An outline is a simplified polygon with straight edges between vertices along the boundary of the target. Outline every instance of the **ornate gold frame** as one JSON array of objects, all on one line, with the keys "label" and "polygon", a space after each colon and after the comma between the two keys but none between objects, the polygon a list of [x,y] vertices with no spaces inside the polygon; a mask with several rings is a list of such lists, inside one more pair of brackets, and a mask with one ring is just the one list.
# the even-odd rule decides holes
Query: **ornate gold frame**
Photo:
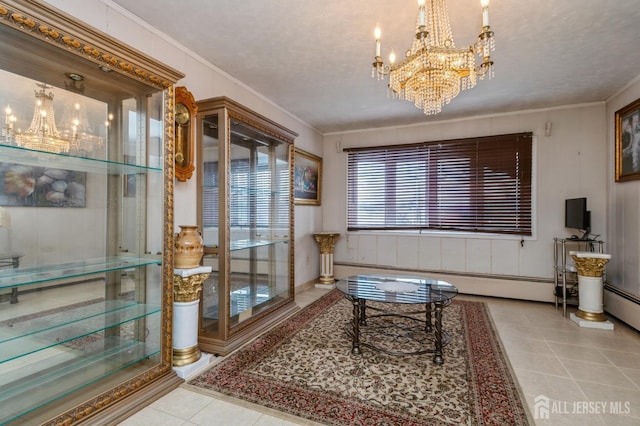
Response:
[{"label": "ornate gold frame", "polygon": [[[312,205],[317,206],[321,205],[322,173],[322,158],[299,149],[295,147],[294,166],[294,203],[297,205]],[[309,183],[313,186],[309,190],[302,187],[308,184],[309,174],[312,181]]]},{"label": "ornate gold frame", "polygon": [[615,181],[620,182],[640,179],[640,99],[637,100],[615,112]]},{"label": "ornate gold frame", "polygon": [[[176,162],[175,176],[178,181],[184,182],[191,178],[195,169],[194,160],[195,121],[198,107],[192,94],[185,87],[181,86],[175,88],[175,104],[181,103],[185,105],[189,110],[191,118],[185,127],[187,132],[186,137],[186,143],[176,144],[175,156]],[[182,157],[180,162],[180,157]]]}]

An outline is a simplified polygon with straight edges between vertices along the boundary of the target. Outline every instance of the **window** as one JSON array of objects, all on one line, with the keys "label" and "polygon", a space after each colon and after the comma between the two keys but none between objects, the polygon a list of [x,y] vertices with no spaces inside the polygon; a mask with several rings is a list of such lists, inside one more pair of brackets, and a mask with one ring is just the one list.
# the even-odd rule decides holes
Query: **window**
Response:
[{"label": "window", "polygon": [[419,230],[423,229],[452,231],[531,235],[532,155],[532,133],[505,135],[381,147],[347,149],[348,155],[348,230]]}]

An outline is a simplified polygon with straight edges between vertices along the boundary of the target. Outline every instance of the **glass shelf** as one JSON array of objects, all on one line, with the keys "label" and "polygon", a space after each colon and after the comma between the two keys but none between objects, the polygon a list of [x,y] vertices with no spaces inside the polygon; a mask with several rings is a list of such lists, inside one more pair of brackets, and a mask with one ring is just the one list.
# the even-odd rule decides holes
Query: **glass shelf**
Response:
[{"label": "glass shelf", "polygon": [[[0,375],[0,406],[5,407],[0,414],[0,424],[4,424],[72,392],[160,353],[160,346],[119,337],[114,336],[88,344],[74,350],[56,351],[58,353],[48,353],[45,360],[35,358],[31,364],[27,358],[16,361],[20,365]],[[30,373],[25,377],[24,369]]]},{"label": "glass shelf", "polygon": [[250,248],[254,248],[272,245],[282,242],[287,242],[284,240],[258,240],[245,239],[239,240],[231,241],[230,246],[230,251],[234,251],[245,250]]},{"label": "glass shelf", "polygon": [[105,258],[89,259],[83,261],[66,263],[54,265],[45,265],[34,267],[7,269],[0,271],[0,289],[5,288],[9,288],[38,283],[85,276],[91,274],[103,273],[111,271],[120,270],[155,264],[160,265],[162,260],[158,257],[154,258],[109,257]]},{"label": "glass shelf", "polygon": [[3,162],[21,164],[23,165],[62,169],[93,173],[106,173],[112,175],[139,174],[146,174],[152,172],[156,172],[163,173],[161,168],[143,166],[116,162],[85,157],[74,156],[70,154],[61,154],[34,150],[16,146],[6,145],[0,144],[0,156]]},{"label": "glass shelf", "polygon": [[158,314],[161,310],[159,306],[140,304],[136,303],[122,308],[104,312],[100,315],[96,314],[70,322],[52,323],[48,327],[25,334],[20,334],[9,338],[10,343],[0,344],[0,364],[4,363],[23,356],[72,341],[81,337],[154,314]]},{"label": "glass shelf", "polygon": [[0,344],[14,339],[19,337],[37,333],[66,324],[70,324],[85,319],[103,315],[108,312],[122,309],[138,304],[134,301],[122,300],[109,300],[58,312],[22,321],[11,322],[6,326],[0,328]]}]

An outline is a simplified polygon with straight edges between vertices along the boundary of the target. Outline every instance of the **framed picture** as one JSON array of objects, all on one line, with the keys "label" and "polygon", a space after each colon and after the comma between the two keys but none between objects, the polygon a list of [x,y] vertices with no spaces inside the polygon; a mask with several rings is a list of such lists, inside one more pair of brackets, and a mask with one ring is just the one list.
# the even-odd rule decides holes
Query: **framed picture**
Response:
[{"label": "framed picture", "polygon": [[615,178],[616,182],[635,180],[640,179],[640,99],[639,99],[615,112]]},{"label": "framed picture", "polygon": [[0,205],[5,206],[38,207],[86,207],[86,172],[67,170],[45,167],[40,167],[0,162]]},{"label": "framed picture", "polygon": [[294,161],[294,203],[300,205],[320,205],[321,201],[322,165],[322,158],[295,148]]}]

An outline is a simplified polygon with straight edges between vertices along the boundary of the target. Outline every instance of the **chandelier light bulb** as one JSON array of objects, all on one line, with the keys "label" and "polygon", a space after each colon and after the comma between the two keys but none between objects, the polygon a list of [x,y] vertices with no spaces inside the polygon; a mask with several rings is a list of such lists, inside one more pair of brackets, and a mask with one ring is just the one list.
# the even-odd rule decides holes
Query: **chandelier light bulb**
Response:
[{"label": "chandelier light bulb", "polygon": [[381,31],[379,27],[377,26],[374,31],[374,35],[376,43],[376,52],[375,56],[378,57],[381,55],[381,40],[380,42],[381,36]]},{"label": "chandelier light bulb", "polygon": [[392,50],[389,55],[389,60],[391,64],[394,64],[396,59],[396,56],[394,52]]},{"label": "chandelier light bulb", "polygon": [[483,27],[489,27],[489,7],[488,9],[489,4],[489,0],[481,0],[481,4],[483,12]]},{"label": "chandelier light bulb", "polygon": [[6,115],[9,115],[7,116],[11,115],[12,111],[10,107],[11,106],[7,106],[5,110]]}]

